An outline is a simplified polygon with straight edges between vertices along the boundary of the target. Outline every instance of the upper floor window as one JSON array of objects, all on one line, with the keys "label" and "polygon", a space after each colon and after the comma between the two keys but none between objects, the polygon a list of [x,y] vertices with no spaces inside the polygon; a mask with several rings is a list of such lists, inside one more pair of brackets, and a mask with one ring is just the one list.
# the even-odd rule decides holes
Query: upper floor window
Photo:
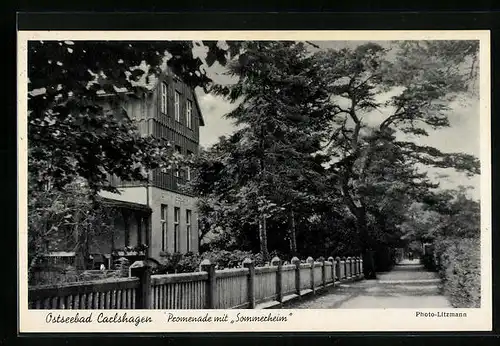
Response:
[{"label": "upper floor window", "polygon": [[192,127],[192,101],[188,100],[187,99],[186,106],[186,125],[190,130]]},{"label": "upper floor window", "polygon": [[175,108],[175,120],[178,122],[180,122],[180,93],[176,91],[175,94],[175,98],[174,102]]},{"label": "upper floor window", "polygon": [[163,114],[167,114],[167,84],[163,82],[161,85],[161,111]]}]

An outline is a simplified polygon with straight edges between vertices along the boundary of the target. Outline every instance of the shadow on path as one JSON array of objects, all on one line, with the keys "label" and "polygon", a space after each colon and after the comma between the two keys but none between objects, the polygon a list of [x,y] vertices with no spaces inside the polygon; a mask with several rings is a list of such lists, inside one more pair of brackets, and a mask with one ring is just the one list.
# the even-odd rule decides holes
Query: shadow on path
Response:
[{"label": "shadow on path", "polygon": [[346,309],[355,308],[375,308],[379,309],[388,308],[452,308],[448,301],[440,292],[440,280],[436,273],[428,272],[418,260],[409,261],[407,260],[397,264],[391,272],[377,273],[377,280],[366,280],[355,282],[338,284],[334,287],[330,287],[320,294],[307,300],[292,303],[286,308],[295,309],[320,309],[325,308],[329,309],[336,308]]}]

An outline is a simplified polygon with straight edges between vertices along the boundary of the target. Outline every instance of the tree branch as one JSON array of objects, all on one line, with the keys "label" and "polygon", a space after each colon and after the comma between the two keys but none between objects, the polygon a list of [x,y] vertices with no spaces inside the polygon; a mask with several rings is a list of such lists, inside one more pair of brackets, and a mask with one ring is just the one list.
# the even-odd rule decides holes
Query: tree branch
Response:
[{"label": "tree branch", "polygon": [[406,114],[406,112],[405,110],[401,111],[402,107],[400,106],[392,115],[387,118],[380,124],[379,129],[382,131],[386,130],[388,127],[402,116]]}]

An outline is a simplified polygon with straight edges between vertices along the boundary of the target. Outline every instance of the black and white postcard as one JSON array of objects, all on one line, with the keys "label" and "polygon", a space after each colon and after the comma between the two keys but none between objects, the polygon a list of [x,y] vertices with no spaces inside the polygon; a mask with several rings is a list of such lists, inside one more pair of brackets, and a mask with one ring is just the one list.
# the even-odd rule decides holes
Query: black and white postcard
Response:
[{"label": "black and white postcard", "polygon": [[308,331],[468,331],[491,330],[491,304],[490,46],[488,31],[101,31],[18,31],[19,302],[20,332],[161,332]]}]

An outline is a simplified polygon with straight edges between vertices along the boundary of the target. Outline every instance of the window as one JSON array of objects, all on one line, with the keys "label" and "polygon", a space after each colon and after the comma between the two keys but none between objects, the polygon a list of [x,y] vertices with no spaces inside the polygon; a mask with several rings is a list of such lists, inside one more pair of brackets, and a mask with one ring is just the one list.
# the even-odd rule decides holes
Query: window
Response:
[{"label": "window", "polygon": [[[179,166],[180,165],[175,165],[175,171],[174,173],[175,177],[180,177]],[[175,153],[179,155],[181,155],[182,154],[181,149],[181,147],[177,145],[175,145]]]},{"label": "window", "polygon": [[179,252],[179,232],[180,224],[179,226],[180,218],[180,208],[176,207],[174,209],[174,252]]},{"label": "window", "polygon": [[167,247],[167,239],[168,223],[167,219],[168,213],[167,205],[162,204],[161,207],[161,222],[162,242],[162,251],[166,251]]},{"label": "window", "polygon": [[[186,168],[186,180],[189,181],[191,180],[191,172],[189,164],[188,165]],[[189,161],[191,161],[193,156],[193,152],[192,152],[188,150],[187,153],[187,154]]]},{"label": "window", "polygon": [[186,210],[186,223],[187,241],[187,252],[190,252],[191,250],[191,210]]},{"label": "window", "polygon": [[176,91],[175,94],[175,103],[174,101],[175,109],[175,120],[178,122],[180,122],[180,93]]},{"label": "window", "polygon": [[187,99],[186,106],[186,125],[190,130],[192,127],[192,101],[188,100]]},{"label": "window", "polygon": [[161,86],[161,111],[163,114],[167,114],[167,85],[166,83],[162,83]]}]

